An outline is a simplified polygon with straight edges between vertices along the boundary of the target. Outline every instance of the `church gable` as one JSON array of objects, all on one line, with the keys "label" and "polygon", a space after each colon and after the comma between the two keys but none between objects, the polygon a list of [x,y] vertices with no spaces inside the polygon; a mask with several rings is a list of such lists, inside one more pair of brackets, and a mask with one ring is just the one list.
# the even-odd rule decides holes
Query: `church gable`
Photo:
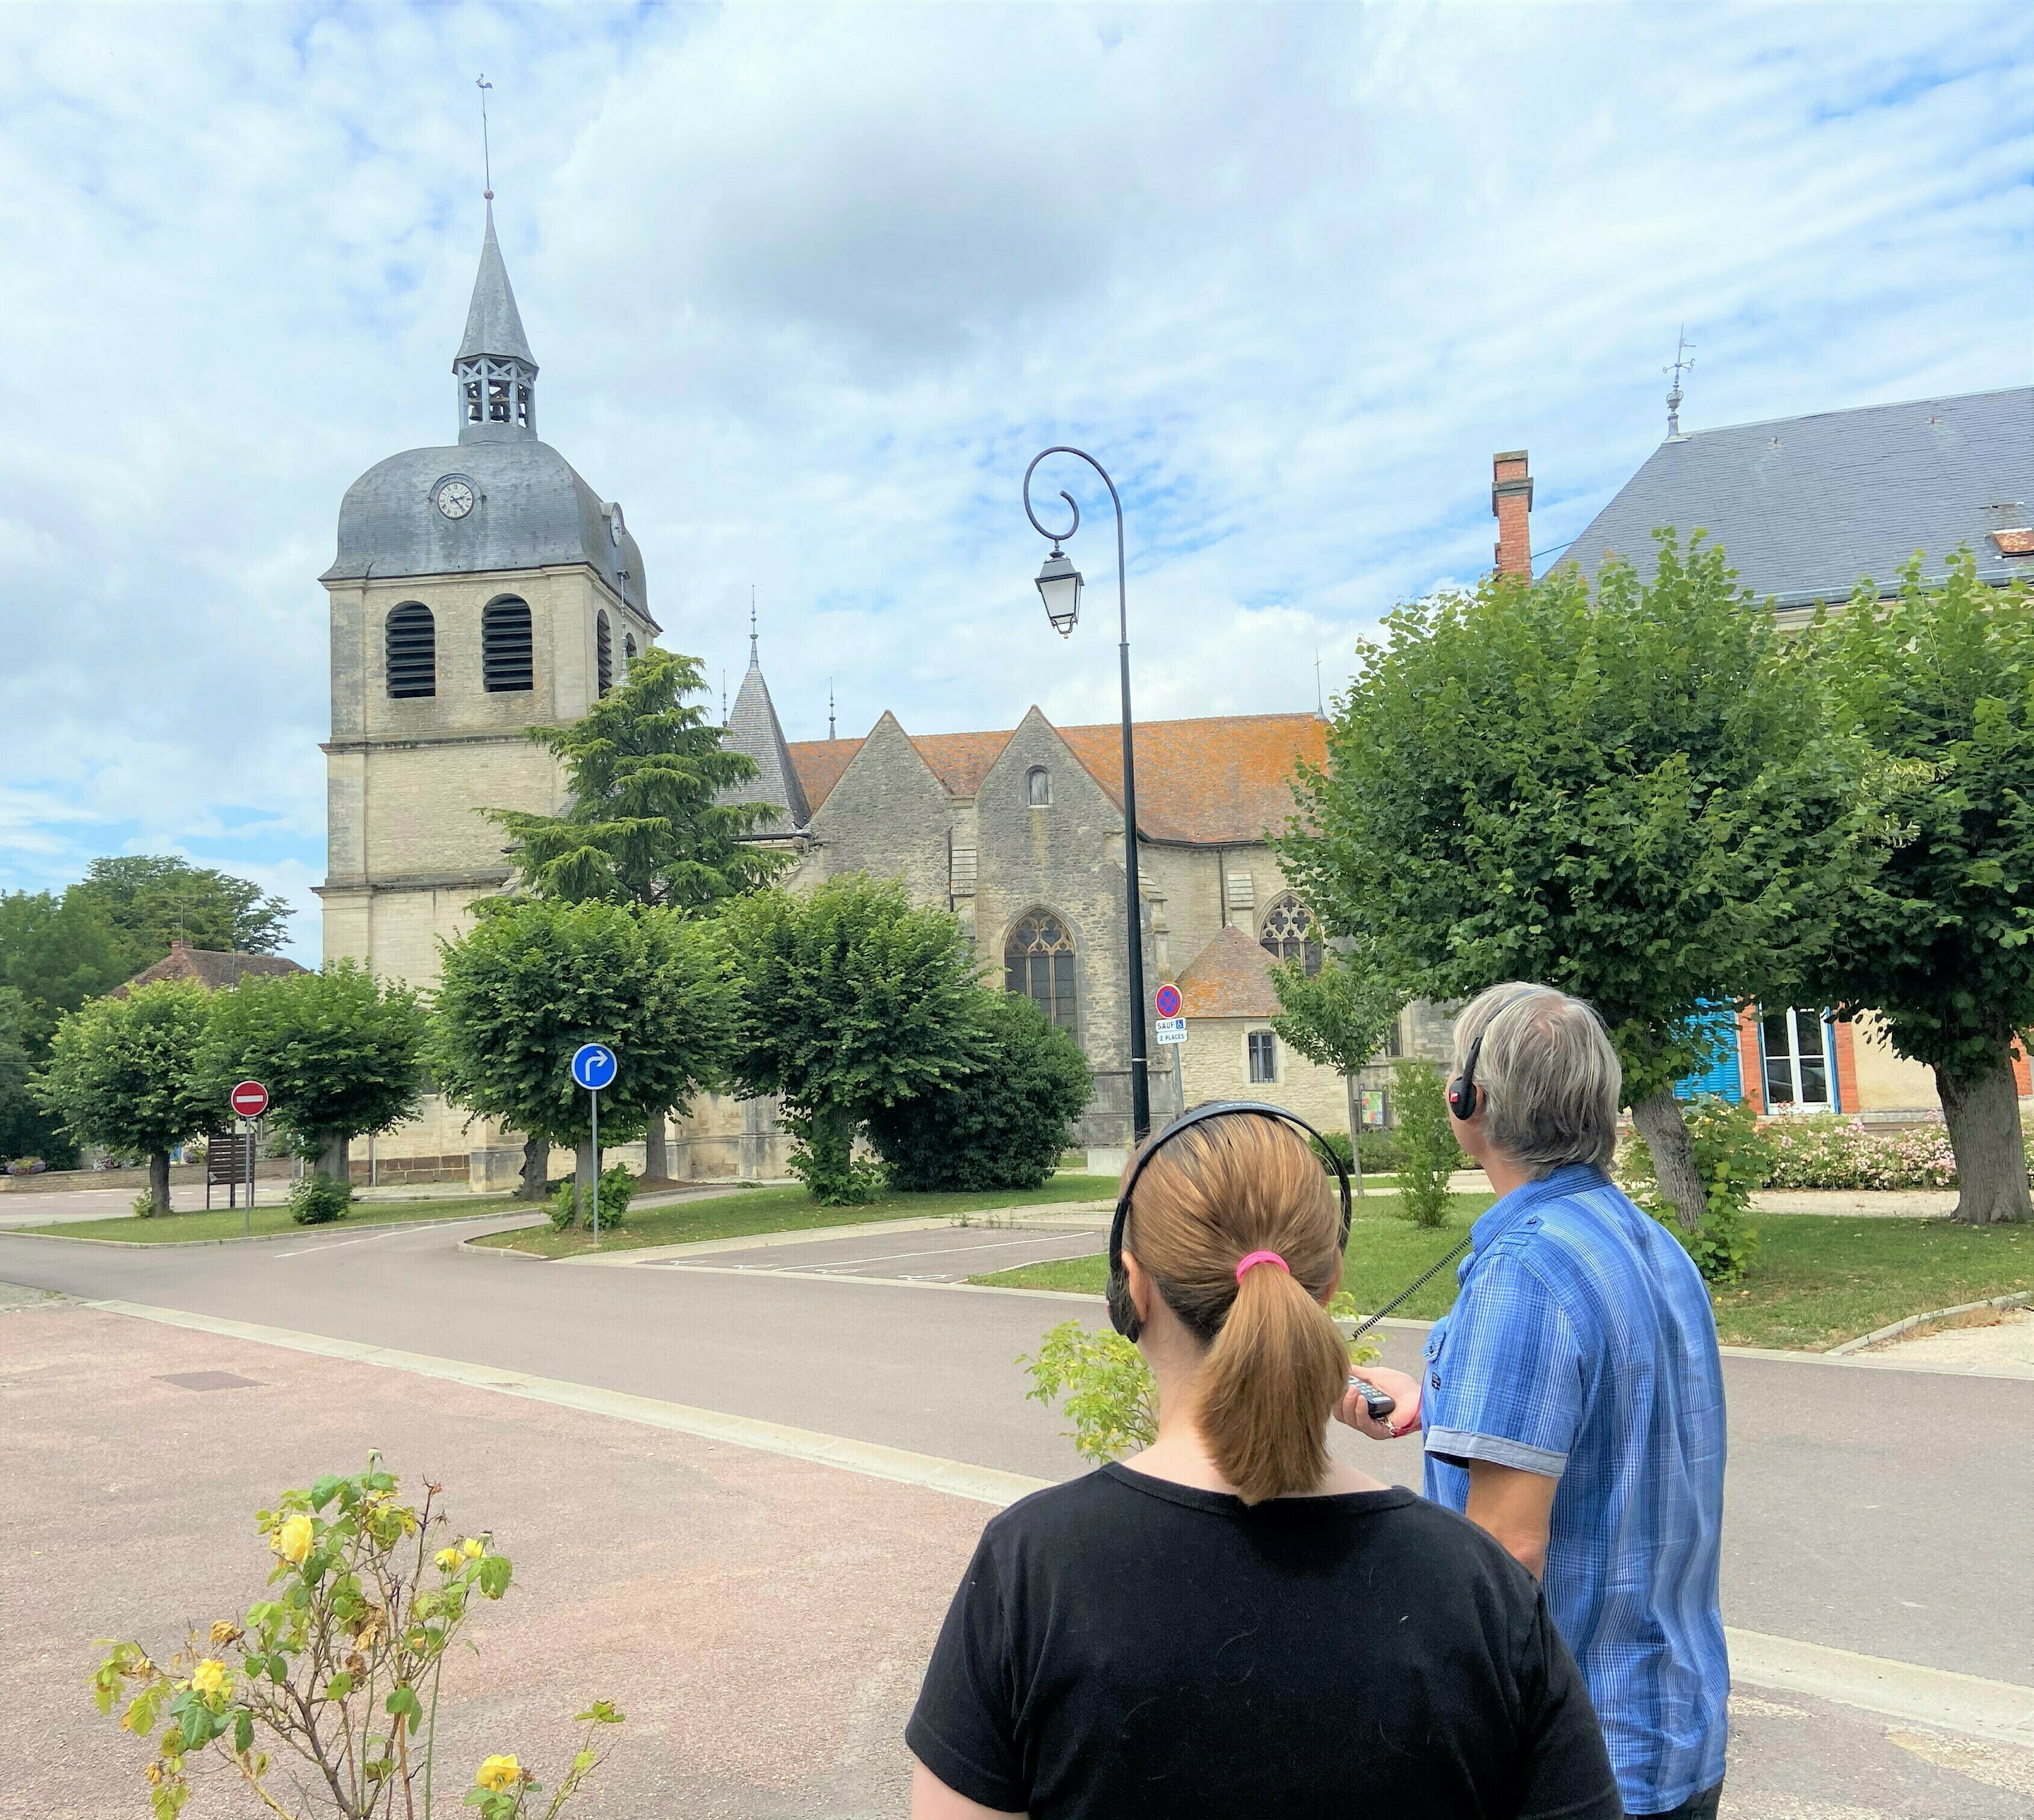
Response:
[{"label": "church gable", "polygon": [[953,813],[946,789],[891,712],[886,711],[811,816],[811,828],[824,877],[861,871],[877,877],[902,877],[914,902],[946,907],[948,902],[949,831]]}]

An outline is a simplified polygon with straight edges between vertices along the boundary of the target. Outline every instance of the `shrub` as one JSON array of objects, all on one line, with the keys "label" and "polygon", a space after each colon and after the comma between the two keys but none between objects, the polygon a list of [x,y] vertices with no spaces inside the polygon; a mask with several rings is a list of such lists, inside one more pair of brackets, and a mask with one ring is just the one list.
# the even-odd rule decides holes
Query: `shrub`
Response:
[{"label": "shrub", "polygon": [[1668,1226],[1687,1251],[1706,1281],[1721,1285],[1741,1281],[1757,1248],[1756,1231],[1744,1221],[1752,1192],[1765,1184],[1773,1168],[1770,1134],[1760,1130],[1753,1109],[1705,1095],[1683,1108],[1696,1169],[1703,1188],[1706,1211],[1700,1225],[1692,1233],[1684,1229],[1660,1195],[1649,1152],[1643,1139],[1634,1133],[1618,1161],[1619,1174],[1635,1203]]},{"label": "shrub", "polygon": [[636,1179],[625,1165],[617,1163],[599,1173],[599,1215],[603,1229],[611,1225],[618,1228],[622,1225],[636,1188]]},{"label": "shrub", "polygon": [[[1405,1151],[1399,1131],[1390,1128],[1364,1127],[1360,1134],[1360,1153],[1364,1175],[1397,1174],[1405,1168]],[[1347,1167],[1353,1167],[1351,1141],[1346,1131],[1330,1131],[1323,1134],[1326,1142]],[[1465,1158],[1454,1167],[1469,1167]]]},{"label": "shrub", "polygon": [[983,991],[969,1008],[980,1042],[969,1073],[869,1114],[869,1139],[882,1158],[893,1187],[906,1191],[1029,1189],[1042,1185],[1056,1167],[1071,1121],[1085,1108],[1092,1094],[1092,1078],[1085,1056],[1070,1037],[1054,1027],[1030,1000],[1005,992]]},{"label": "shrub", "polygon": [[1938,1123],[1899,1131],[1873,1131],[1858,1120],[1832,1116],[1773,1119],[1764,1128],[1773,1155],[1770,1174],[1764,1186],[1782,1189],[1873,1190],[1955,1187],[1958,1179],[1946,1127]]},{"label": "shrub", "polygon": [[43,1173],[47,1166],[43,1159],[39,1157],[29,1156],[14,1158],[7,1165],[7,1174],[18,1177]]},{"label": "shrub", "polygon": [[[454,1537],[430,1487],[420,1507],[398,1503],[399,1482],[370,1454],[366,1472],[283,1492],[275,1509],[256,1513],[272,1563],[267,1596],[247,1607],[243,1619],[193,1630],[163,1668],[136,1642],[113,1642],[89,1682],[102,1716],[122,1702],[121,1728],[153,1747],[144,1772],[156,1820],[173,1820],[191,1796],[190,1761],[208,1754],[241,1780],[266,1811],[382,1819],[432,1811],[439,1679],[478,1600],[500,1601],[512,1579],[511,1562],[486,1536]],[[624,1715],[599,1701],[576,1716],[586,1733],[546,1803],[535,1802],[541,1786],[513,1754],[491,1754],[479,1765],[463,1801],[485,1820],[527,1820],[556,1815],[605,1758],[592,1740]],[[270,1791],[272,1743],[291,1786]]]},{"label": "shrub", "polygon": [[546,1200],[546,1210],[553,1228],[561,1231],[569,1229],[576,1224],[578,1211],[576,1184],[572,1178],[552,1186]]},{"label": "shrub", "polygon": [[344,1217],[353,1199],[351,1184],[317,1175],[306,1175],[293,1184],[287,1199],[291,1218],[297,1224],[306,1225],[329,1223]]},{"label": "shrub", "polygon": [[133,1217],[142,1218],[155,1217],[156,1209],[152,1190],[144,1189],[134,1197],[130,1204],[130,1210]]},{"label": "shrub", "polygon": [[1438,1228],[1446,1224],[1453,1199],[1448,1184],[1451,1173],[1468,1163],[1451,1133],[1440,1071],[1433,1064],[1422,1058],[1403,1058],[1393,1064],[1400,1161],[1397,1175],[1402,1214],[1421,1227]]}]

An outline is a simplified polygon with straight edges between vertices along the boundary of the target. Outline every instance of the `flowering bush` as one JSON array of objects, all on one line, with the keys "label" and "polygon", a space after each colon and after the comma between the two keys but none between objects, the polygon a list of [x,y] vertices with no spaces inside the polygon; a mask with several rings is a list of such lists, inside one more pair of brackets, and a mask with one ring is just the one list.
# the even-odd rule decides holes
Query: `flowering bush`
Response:
[{"label": "flowering bush", "polygon": [[[432,1531],[450,1536],[433,1485],[418,1508],[398,1502],[398,1481],[370,1454],[367,1471],[288,1492],[256,1519],[276,1563],[268,1578],[275,1595],[248,1607],[243,1623],[221,1620],[190,1636],[163,1668],[133,1642],[111,1642],[91,1681],[102,1714],[124,1698],[122,1728],[156,1747],[144,1771],[155,1820],[175,1820],[191,1796],[190,1758],[209,1751],[235,1769],[268,1813],[290,1820],[317,1814],[350,1820],[391,1820],[431,1813],[437,1707],[443,1664],[475,1598],[498,1601],[509,1588],[512,1569],[484,1533],[432,1544]],[[481,1765],[463,1800],[488,1820],[552,1820],[603,1758],[592,1739],[623,1716],[600,1701],[577,1716],[587,1735],[546,1803],[536,1801],[543,1788],[513,1754],[490,1755]],[[271,1781],[272,1754],[257,1739],[280,1745],[302,1779],[284,1791]]]},{"label": "flowering bush", "polygon": [[21,1157],[13,1159],[7,1165],[6,1173],[11,1176],[21,1176],[42,1173],[46,1168],[45,1160],[38,1157]]},{"label": "flowering bush", "polygon": [[1769,1120],[1764,1129],[1774,1158],[1767,1186],[1777,1189],[1876,1190],[1954,1187],[1957,1184],[1956,1165],[1945,1125],[1933,1124],[1900,1131],[1873,1131],[1859,1120],[1828,1116]]}]

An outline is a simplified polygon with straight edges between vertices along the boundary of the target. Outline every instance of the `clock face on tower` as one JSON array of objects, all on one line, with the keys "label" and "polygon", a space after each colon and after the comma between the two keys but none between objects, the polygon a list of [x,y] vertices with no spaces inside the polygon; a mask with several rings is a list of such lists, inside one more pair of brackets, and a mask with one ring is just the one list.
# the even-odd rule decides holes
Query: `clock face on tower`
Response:
[{"label": "clock face on tower", "polygon": [[456,521],[469,515],[475,503],[475,493],[472,485],[465,479],[454,476],[443,478],[434,490],[433,500],[437,508],[447,520]]}]

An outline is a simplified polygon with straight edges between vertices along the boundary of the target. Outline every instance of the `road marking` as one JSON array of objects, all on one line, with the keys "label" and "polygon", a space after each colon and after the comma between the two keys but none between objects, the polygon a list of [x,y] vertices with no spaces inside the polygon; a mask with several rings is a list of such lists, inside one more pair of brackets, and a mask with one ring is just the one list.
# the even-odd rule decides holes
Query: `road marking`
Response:
[{"label": "road marking", "polygon": [[[1002,1507],[1056,1482],[925,1454],[572,1383],[276,1327],[116,1300],[98,1300],[81,1305],[159,1324],[392,1369],[785,1457],[793,1458]],[[1725,1630],[1734,1682],[1800,1694],[1980,1738],[2034,1746],[2034,1688],[1740,1630]]]},{"label": "road marking", "polygon": [[[836,1270],[868,1263],[886,1263],[925,1257],[963,1253],[973,1255],[998,1249],[1027,1248],[1048,1243],[1064,1244],[1074,1236],[1080,1236],[1083,1243],[1090,1242],[1086,1235],[1038,1234],[1026,1237],[978,1245],[949,1246],[866,1257],[827,1260],[806,1267],[812,1270]],[[1094,1252],[1083,1252],[1077,1255],[1097,1255]]]},{"label": "road marking", "polygon": [[399,1226],[391,1226],[379,1231],[328,1244],[311,1245],[292,1252],[273,1255],[272,1261],[308,1255],[321,1255],[324,1251],[350,1245],[373,1241],[399,1233],[406,1229]]}]

